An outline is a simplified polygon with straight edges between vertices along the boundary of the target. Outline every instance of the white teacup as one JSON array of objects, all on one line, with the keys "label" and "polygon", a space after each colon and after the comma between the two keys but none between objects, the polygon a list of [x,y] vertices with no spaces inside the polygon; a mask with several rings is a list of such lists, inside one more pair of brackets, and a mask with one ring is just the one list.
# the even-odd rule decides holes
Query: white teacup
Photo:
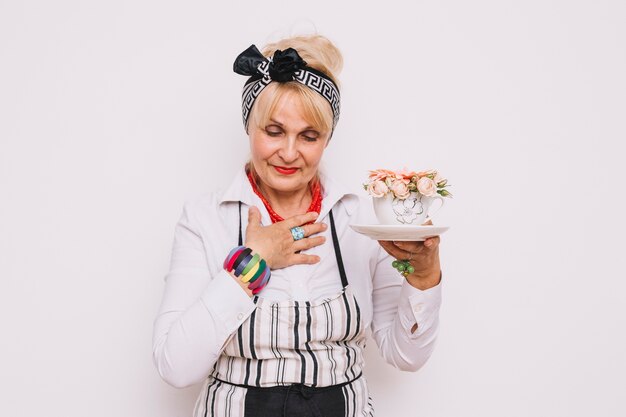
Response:
[{"label": "white teacup", "polygon": [[[444,204],[444,198],[438,195],[427,197],[417,192],[413,191],[407,199],[400,199],[395,197],[392,193],[388,193],[383,197],[373,197],[374,210],[377,218],[380,224],[391,225],[421,225],[427,221],[430,215],[431,216],[442,208]],[[432,205],[435,200],[440,200],[441,204],[435,211],[431,211]]]}]

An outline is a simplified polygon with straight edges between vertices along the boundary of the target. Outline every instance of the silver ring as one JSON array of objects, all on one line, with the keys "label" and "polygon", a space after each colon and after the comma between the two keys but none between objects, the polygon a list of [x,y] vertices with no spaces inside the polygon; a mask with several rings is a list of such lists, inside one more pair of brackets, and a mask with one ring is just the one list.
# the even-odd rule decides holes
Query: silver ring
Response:
[{"label": "silver ring", "polygon": [[302,239],[305,237],[305,232],[303,228],[299,226],[297,226],[290,229],[292,236],[295,242],[296,241]]}]

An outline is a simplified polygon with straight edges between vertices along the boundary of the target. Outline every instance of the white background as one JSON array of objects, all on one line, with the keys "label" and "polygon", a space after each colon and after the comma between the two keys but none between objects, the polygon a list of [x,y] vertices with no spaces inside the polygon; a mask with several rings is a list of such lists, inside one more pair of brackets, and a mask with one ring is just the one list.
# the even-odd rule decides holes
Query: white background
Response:
[{"label": "white background", "polygon": [[326,168],[356,191],[372,168],[438,169],[449,180],[453,194],[435,223],[452,226],[440,242],[445,289],[438,346],[429,362],[417,374],[401,373],[383,363],[370,342],[367,372],[378,416],[625,416],[626,291],[624,267],[624,181],[623,142],[626,138],[626,4],[618,0],[522,0],[338,2],[255,1],[249,4],[238,2],[118,0],[100,1],[0,0],[0,416],[189,417],[199,386],[176,390],[161,381],[151,361],[152,327],[169,262],[174,227],[186,199],[226,184],[249,155],[238,103],[245,78],[232,73],[232,60],[245,48],[294,33],[318,31],[335,41],[344,53],[342,118],[324,158]]}]

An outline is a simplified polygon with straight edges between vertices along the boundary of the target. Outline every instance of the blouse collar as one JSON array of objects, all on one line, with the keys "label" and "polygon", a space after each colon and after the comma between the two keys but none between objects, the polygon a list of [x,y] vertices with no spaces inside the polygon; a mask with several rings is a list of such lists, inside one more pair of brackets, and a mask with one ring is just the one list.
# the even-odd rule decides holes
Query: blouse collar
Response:
[{"label": "blouse collar", "polygon": [[[319,218],[324,218],[329,211],[333,207],[338,203],[343,206],[348,215],[352,215],[358,206],[358,195],[350,191],[342,184],[320,170],[320,179],[323,190],[323,198],[321,212]],[[255,205],[264,212],[263,204],[253,191],[245,172],[245,168],[238,170],[232,182],[224,192],[219,200],[219,205],[229,202],[236,202],[240,201],[248,206]]]}]

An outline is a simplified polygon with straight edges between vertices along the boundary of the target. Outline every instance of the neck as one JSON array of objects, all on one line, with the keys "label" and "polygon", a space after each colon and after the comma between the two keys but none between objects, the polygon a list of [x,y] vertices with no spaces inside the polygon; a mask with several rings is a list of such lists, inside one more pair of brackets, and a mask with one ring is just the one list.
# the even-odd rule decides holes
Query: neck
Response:
[{"label": "neck", "polygon": [[308,186],[307,186],[295,191],[283,192],[278,191],[266,186],[260,181],[258,185],[259,190],[265,197],[275,212],[285,219],[296,215],[305,213],[311,204],[312,199],[311,192]]}]

